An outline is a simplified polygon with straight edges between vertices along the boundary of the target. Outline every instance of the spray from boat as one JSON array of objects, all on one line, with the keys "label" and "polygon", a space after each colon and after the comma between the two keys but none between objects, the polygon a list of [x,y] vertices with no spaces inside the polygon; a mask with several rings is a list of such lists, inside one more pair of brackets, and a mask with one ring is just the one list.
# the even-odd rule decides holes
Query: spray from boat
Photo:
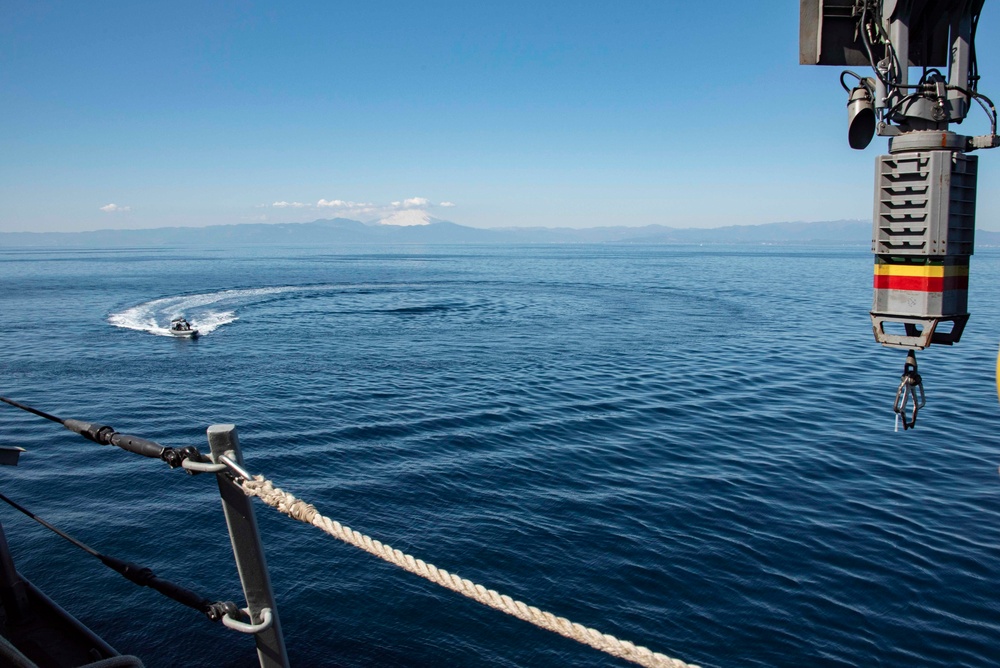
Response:
[{"label": "spray from boat", "polygon": [[236,309],[254,302],[259,298],[302,289],[296,286],[284,286],[248,289],[236,289],[205,293],[170,296],[151,300],[109,315],[108,322],[117,327],[145,332],[159,336],[176,337],[170,323],[178,319],[184,319],[201,337],[210,334],[219,328],[239,319]]}]

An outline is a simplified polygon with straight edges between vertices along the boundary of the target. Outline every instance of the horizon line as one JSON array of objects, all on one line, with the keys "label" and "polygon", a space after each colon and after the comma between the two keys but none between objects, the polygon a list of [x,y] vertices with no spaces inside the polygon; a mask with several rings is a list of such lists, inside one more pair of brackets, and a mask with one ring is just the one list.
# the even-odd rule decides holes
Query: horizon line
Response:
[{"label": "horizon line", "polygon": [[[839,219],[812,221],[795,220],[775,221],[764,223],[731,224],[706,227],[680,227],[658,223],[651,223],[643,225],[607,225],[583,227],[559,226],[523,226],[477,227],[437,218],[431,223],[419,225],[403,225],[383,224],[377,221],[368,222],[346,217],[319,218],[309,221],[289,222],[248,221],[240,223],[217,223],[205,225],[167,225],[155,227],[125,228],[100,228],[88,230],[62,231],[0,231],[0,235],[21,234],[35,235],[58,234],[72,235],[77,234],[128,232],[151,232],[163,230],[199,230],[224,227],[257,226],[305,225],[334,220],[341,220],[359,223],[369,227],[399,228],[408,227],[420,228],[443,223],[476,230],[512,231],[521,230],[569,230],[576,231],[618,229],[641,229],[655,227],[673,230],[716,230],[730,228],[757,227],[786,224],[807,225],[838,223],[860,223],[871,224],[871,220],[861,219]],[[983,228],[976,228],[986,231],[1000,231]]]}]

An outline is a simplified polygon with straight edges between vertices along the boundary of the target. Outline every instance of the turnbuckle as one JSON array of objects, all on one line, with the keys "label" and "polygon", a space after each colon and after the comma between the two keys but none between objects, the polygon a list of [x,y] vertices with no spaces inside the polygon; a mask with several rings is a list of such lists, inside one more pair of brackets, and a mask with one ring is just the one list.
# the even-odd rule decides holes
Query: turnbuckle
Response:
[{"label": "turnbuckle", "polygon": [[[918,410],[925,406],[925,396],[921,377],[917,370],[917,364],[914,350],[910,350],[907,355],[901,380],[895,397],[894,410],[897,416],[897,431],[899,419],[902,418],[904,431],[915,426]],[[908,419],[907,410],[908,403],[912,407]]]}]

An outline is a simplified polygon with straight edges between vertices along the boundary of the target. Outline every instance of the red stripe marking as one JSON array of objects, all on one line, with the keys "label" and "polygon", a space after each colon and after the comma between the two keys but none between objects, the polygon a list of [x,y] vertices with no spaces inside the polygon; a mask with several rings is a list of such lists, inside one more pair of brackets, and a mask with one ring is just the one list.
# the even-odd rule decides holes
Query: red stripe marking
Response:
[{"label": "red stripe marking", "polygon": [[931,277],[874,275],[874,289],[885,289],[928,292],[940,292],[948,290],[968,290],[968,276]]}]

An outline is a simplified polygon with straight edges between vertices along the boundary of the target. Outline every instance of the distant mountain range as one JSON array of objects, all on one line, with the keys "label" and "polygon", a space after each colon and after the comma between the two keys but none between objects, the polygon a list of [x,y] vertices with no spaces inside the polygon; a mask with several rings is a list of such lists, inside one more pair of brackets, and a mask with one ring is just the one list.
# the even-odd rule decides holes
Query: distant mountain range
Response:
[{"label": "distant mountain range", "polygon": [[[425,225],[391,225],[367,224],[354,220],[338,218],[304,223],[261,223],[199,227],[170,227],[136,230],[106,230],[66,233],[0,233],[0,247],[77,247],[100,248],[189,246],[404,244],[533,244],[556,243],[675,244],[810,244],[867,246],[870,241],[871,225],[868,221],[848,220],[817,222],[784,222],[754,225],[737,225],[715,228],[677,228],[655,225],[639,227],[557,228],[472,228],[445,221],[435,221]],[[982,246],[1000,245],[1000,232],[976,230],[976,242]]]}]

